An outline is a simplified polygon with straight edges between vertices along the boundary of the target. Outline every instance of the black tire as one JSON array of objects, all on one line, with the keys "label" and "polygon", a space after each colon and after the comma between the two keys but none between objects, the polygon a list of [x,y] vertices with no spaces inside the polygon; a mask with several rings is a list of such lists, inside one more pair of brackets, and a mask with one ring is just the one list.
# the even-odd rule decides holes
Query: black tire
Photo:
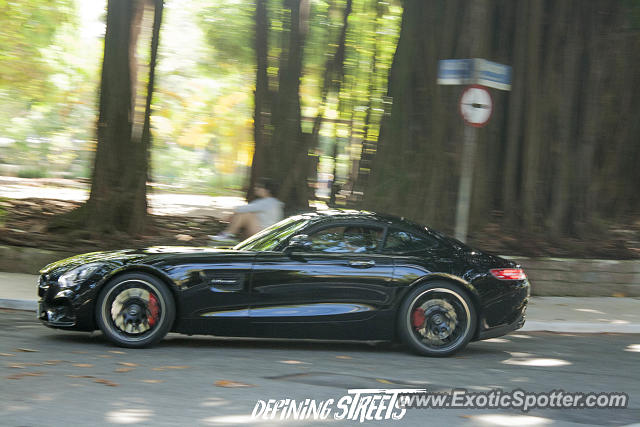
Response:
[{"label": "black tire", "polygon": [[466,292],[456,285],[446,281],[435,281],[419,285],[408,294],[400,307],[398,320],[399,334],[403,342],[415,352],[422,355],[442,357],[451,355],[463,349],[473,337],[477,323],[475,307]]},{"label": "black tire", "polygon": [[108,340],[119,346],[131,348],[140,348],[152,345],[160,341],[171,329],[175,316],[175,304],[172,293],[162,281],[149,274],[135,272],[121,275],[108,282],[101,291],[96,304],[96,320],[99,327]]}]

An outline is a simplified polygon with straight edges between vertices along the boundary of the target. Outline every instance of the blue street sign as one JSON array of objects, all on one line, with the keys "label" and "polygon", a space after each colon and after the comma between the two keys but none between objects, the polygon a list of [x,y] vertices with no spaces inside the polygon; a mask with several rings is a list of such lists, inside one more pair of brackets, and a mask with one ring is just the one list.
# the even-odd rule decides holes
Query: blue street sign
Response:
[{"label": "blue street sign", "polygon": [[448,59],[439,61],[438,80],[438,84],[447,85],[453,85],[470,84],[470,79],[472,78],[473,60],[471,59]]},{"label": "blue street sign", "polygon": [[506,65],[479,58],[471,59],[457,59],[439,60],[438,78],[437,83],[444,85],[459,85],[476,84],[503,90],[510,90],[511,86],[511,67]]}]

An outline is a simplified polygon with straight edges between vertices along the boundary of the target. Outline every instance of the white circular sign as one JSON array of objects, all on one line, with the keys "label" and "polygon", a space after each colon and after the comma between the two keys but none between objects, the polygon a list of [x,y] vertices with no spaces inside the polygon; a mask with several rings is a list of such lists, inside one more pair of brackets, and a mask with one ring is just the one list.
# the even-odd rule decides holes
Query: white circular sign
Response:
[{"label": "white circular sign", "polygon": [[492,114],[492,106],[493,104],[491,96],[487,89],[481,86],[475,85],[471,85],[465,89],[460,99],[460,112],[464,120],[469,124],[476,127],[482,127],[488,122]]}]

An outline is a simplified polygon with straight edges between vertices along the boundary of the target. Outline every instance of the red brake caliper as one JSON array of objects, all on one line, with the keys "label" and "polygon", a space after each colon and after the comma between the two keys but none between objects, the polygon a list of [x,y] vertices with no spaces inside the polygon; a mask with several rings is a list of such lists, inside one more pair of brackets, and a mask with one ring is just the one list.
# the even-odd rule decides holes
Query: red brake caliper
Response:
[{"label": "red brake caliper", "polygon": [[148,306],[150,314],[148,318],[148,322],[150,327],[154,326],[158,319],[159,309],[157,298],[152,294],[150,294],[149,299],[149,304]]},{"label": "red brake caliper", "polygon": [[412,323],[415,328],[420,328],[424,325],[425,319],[425,313],[423,308],[419,307],[413,311],[412,316]]}]

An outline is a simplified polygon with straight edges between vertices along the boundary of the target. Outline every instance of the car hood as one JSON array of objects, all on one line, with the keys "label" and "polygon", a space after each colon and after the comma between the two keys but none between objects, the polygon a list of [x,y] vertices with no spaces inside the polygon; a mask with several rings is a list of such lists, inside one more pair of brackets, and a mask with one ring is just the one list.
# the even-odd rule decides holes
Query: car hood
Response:
[{"label": "car hood", "polygon": [[87,253],[74,256],[51,263],[40,270],[40,274],[47,274],[55,276],[82,265],[95,262],[103,262],[106,264],[111,264],[114,268],[128,264],[146,264],[151,265],[163,262],[168,259],[173,259],[177,257],[184,259],[201,259],[205,258],[209,260],[217,258],[227,258],[234,255],[247,256],[250,252],[227,249],[220,249],[208,247],[155,246],[141,249],[129,249],[109,251],[103,251]]}]

